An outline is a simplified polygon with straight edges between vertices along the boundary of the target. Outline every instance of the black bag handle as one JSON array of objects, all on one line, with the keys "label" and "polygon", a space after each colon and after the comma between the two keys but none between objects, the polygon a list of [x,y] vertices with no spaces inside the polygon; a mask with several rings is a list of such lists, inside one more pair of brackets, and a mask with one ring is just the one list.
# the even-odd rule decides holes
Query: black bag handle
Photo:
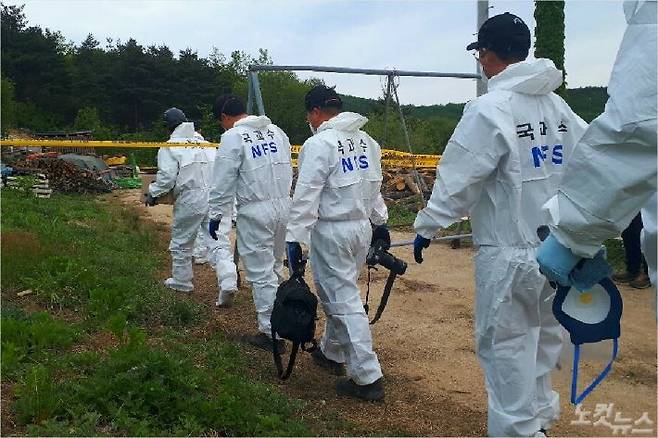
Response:
[{"label": "black bag handle", "polygon": [[300,346],[303,351],[307,352],[311,352],[318,348],[316,339],[314,339],[309,342],[310,346],[306,346],[307,343],[293,342],[292,350],[289,359],[285,372],[284,373],[281,355],[278,350],[275,331],[272,328],[273,356],[278,376],[282,380],[286,380],[291,374],[293,370],[298,350]]},{"label": "black bag handle", "polygon": [[273,356],[278,376],[282,380],[286,380],[291,374],[293,369],[297,354],[300,344],[299,342],[294,342],[292,348],[286,371],[283,370],[283,365],[280,352],[278,350],[276,335],[275,329],[271,329],[273,350]]}]

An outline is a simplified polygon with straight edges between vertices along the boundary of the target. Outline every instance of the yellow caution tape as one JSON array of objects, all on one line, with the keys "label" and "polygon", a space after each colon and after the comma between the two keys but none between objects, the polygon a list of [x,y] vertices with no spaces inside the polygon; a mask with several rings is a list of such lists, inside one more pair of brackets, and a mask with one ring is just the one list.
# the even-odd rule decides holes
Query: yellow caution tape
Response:
[{"label": "yellow caution tape", "polygon": [[42,147],[65,148],[149,148],[172,147],[186,147],[190,146],[207,147],[219,147],[218,143],[174,143],[158,142],[98,141],[92,140],[88,141],[80,140],[39,140],[17,139],[0,140],[0,147]]},{"label": "yellow caution tape", "polygon": [[[38,147],[61,148],[123,148],[127,149],[148,148],[173,147],[187,147],[192,146],[217,148],[221,145],[217,143],[183,143],[112,141],[55,140],[4,139],[0,141],[0,147]],[[382,149],[382,165],[386,167],[416,168],[423,169],[436,167],[441,156],[439,155],[417,154],[387,149]],[[297,157],[301,149],[301,145],[291,145],[291,152],[293,160],[293,165],[297,167]]]}]

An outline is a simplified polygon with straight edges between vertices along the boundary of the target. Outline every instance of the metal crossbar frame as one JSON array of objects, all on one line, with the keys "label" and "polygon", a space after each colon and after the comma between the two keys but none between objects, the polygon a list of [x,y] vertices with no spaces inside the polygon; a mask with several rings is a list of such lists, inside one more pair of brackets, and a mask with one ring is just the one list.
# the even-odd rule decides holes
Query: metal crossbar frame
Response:
[{"label": "metal crossbar frame", "polygon": [[261,93],[258,72],[297,71],[308,71],[332,73],[359,74],[381,76],[386,76],[389,81],[394,77],[423,77],[446,78],[473,79],[481,79],[480,74],[468,73],[434,72],[430,71],[413,71],[389,69],[371,69],[325,66],[293,65],[251,65],[249,68],[248,100],[247,107],[249,113],[253,112],[253,101],[255,101],[259,115],[265,115],[264,104]]}]

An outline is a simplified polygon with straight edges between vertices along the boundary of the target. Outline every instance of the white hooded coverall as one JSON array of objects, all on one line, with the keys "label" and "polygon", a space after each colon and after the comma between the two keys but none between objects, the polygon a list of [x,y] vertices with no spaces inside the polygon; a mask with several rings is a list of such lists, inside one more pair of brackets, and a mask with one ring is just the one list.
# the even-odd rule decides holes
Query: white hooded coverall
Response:
[{"label": "white hooded coverall", "polygon": [[310,260],[315,283],[326,317],[325,331],[319,347],[327,358],[339,363],[346,363],[347,376],[360,385],[370,384],[383,376],[373,347],[369,323],[363,307],[357,281],[366,258],[372,235],[371,223],[381,225],[387,221],[388,215],[380,190],[382,180],[380,147],[371,137],[360,129],[368,119],[355,113],[342,112],[319,126],[317,133],[305,142],[299,155],[299,172],[287,229],[286,241],[310,245]]},{"label": "white hooded coverall", "polygon": [[609,96],[604,113],[594,120],[575,148],[556,196],[545,207],[553,225],[552,232],[558,241],[571,249],[574,254],[590,258],[596,254],[604,240],[618,236],[642,208],[643,229],[643,247],[652,283],[656,283],[656,253],[657,213],[656,209],[657,147],[657,30],[656,1],[633,1],[624,3],[624,10],[628,24],[612,72],[607,91]]},{"label": "white hooded coverall", "polygon": [[541,207],[556,191],[563,168],[586,125],[554,91],[562,82],[562,75],[548,59],[514,63],[488,81],[489,92],[467,104],[461,119],[448,143],[437,170],[437,177],[428,206],[419,213],[414,224],[417,233],[431,239],[439,228],[447,227],[464,216],[471,216],[474,242],[478,248],[475,258],[476,290],[476,338],[477,354],[484,371],[488,396],[488,432],[490,436],[531,436],[559,417],[559,395],[551,389],[550,372],[556,365],[562,345],[561,330],[551,311],[551,300],[546,300],[553,292],[544,276],[539,271],[535,258],[539,240],[535,230],[543,224]]},{"label": "white hooded coverall", "polygon": [[[197,239],[198,230],[208,228],[208,194],[211,181],[212,167],[215,156],[215,148],[183,147],[161,148],[158,152],[158,171],[156,179],[149,187],[149,193],[156,198],[172,190],[175,199],[170,248],[172,259],[172,285],[179,290],[188,291],[193,290],[192,279],[193,275],[192,264],[193,248],[196,244],[201,247],[207,247],[211,256],[211,262],[216,265],[218,279],[223,287],[235,289],[237,278],[236,270],[232,260],[232,255],[221,254],[220,245],[210,239]],[[193,122],[183,122],[173,131],[168,142],[198,144],[207,142],[194,131]],[[230,232],[230,216],[228,222]]]},{"label": "white hooded coverall", "polygon": [[290,205],[290,193],[292,182],[292,171],[290,145],[287,135],[265,116],[248,116],[238,121],[222,135],[215,163],[213,187],[210,194],[210,219],[230,218],[234,197],[237,202],[237,236],[238,250],[245,267],[247,280],[251,283],[254,302],[257,314],[259,331],[271,336],[270,318],[279,282],[282,278],[283,260],[285,249],[285,231]]}]

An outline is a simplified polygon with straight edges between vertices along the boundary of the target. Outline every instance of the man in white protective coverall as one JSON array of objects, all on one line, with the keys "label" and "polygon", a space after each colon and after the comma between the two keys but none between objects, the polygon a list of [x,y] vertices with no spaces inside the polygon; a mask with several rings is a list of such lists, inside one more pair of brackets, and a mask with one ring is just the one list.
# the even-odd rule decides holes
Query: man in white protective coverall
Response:
[{"label": "man in white protective coverall", "polygon": [[548,59],[526,60],[530,45],[530,32],[523,20],[512,14],[506,13],[492,17],[483,24],[478,33],[478,41],[468,45],[467,50],[477,50],[482,68],[488,79],[488,93],[468,103],[437,168],[437,177],[428,206],[419,213],[414,224],[417,236],[413,246],[416,262],[422,262],[422,252],[439,229],[447,227],[464,216],[471,216],[473,240],[478,249],[475,257],[476,297],[475,333],[477,354],[484,372],[488,399],[488,435],[493,436],[541,436],[559,416],[559,395],[552,390],[550,372],[556,365],[562,347],[561,329],[552,313],[550,295],[554,292],[540,271],[535,260],[539,240],[536,231],[542,223],[541,206],[556,193],[563,168],[586,125],[554,91],[562,82],[562,73]]},{"label": "man in white protective coverall", "polygon": [[[609,97],[604,113],[594,120],[576,146],[556,195],[545,206],[552,234],[540,248],[538,260],[542,269],[550,279],[569,286],[575,272],[574,268],[581,258],[591,258],[597,254],[604,240],[618,236],[642,208],[643,224],[643,251],[648,265],[651,282],[656,284],[656,255],[657,213],[656,209],[657,145],[657,18],[655,1],[628,1],[623,7],[628,25],[618,52],[607,90]],[[592,268],[587,283],[594,284],[601,279]]]},{"label": "man in white protective coverall", "polygon": [[[337,375],[342,374],[345,363],[347,376],[337,380],[337,393],[368,400],[381,400],[384,396],[381,368],[373,348],[369,323],[363,307],[357,282],[374,233],[390,243],[390,237],[384,225],[388,215],[380,190],[382,180],[380,147],[369,135],[360,130],[368,119],[352,112],[342,112],[342,102],[334,89],[319,84],[308,92],[305,99],[307,118],[314,135],[305,142],[299,155],[299,171],[286,236],[289,266],[292,272],[296,272],[302,257],[301,244],[310,245],[310,260],[316,288],[326,316],[325,332],[320,343],[320,348],[312,353],[316,363]],[[371,223],[378,227],[373,231]]]},{"label": "man in white protective coverall", "polygon": [[[192,283],[193,273],[192,267],[193,249],[195,245],[208,248],[211,260],[216,269],[220,287],[236,290],[237,272],[230,253],[222,252],[216,243],[197,238],[199,227],[207,228],[208,218],[208,194],[211,182],[212,166],[215,156],[215,148],[191,147],[183,147],[161,148],[158,152],[158,171],[156,179],[149,187],[149,193],[147,197],[147,205],[155,205],[159,197],[172,190],[175,198],[170,249],[172,260],[172,276],[165,281],[165,285],[174,290],[190,293],[194,288]],[[188,121],[181,109],[171,108],[164,113],[165,122],[170,133],[169,143],[189,143],[193,144],[208,143],[194,129],[194,124]],[[228,224],[229,228],[231,223],[229,218]]]},{"label": "man in white protective coverall", "polygon": [[[213,239],[222,219],[230,215],[234,200],[237,199],[237,236],[238,250],[245,267],[247,281],[251,282],[254,304],[257,312],[258,334],[246,336],[245,340],[254,346],[271,351],[272,347],[270,318],[279,283],[282,279],[283,261],[285,250],[285,230],[291,202],[290,193],[292,182],[292,170],[290,144],[287,135],[266,116],[247,115],[243,102],[234,95],[221,95],[216,101],[213,108],[214,115],[226,132],[222,135],[215,163],[214,181],[210,196],[210,216],[209,231]],[[221,305],[233,299],[231,294],[220,295]],[[286,348],[284,340],[277,340],[279,352]]]}]

